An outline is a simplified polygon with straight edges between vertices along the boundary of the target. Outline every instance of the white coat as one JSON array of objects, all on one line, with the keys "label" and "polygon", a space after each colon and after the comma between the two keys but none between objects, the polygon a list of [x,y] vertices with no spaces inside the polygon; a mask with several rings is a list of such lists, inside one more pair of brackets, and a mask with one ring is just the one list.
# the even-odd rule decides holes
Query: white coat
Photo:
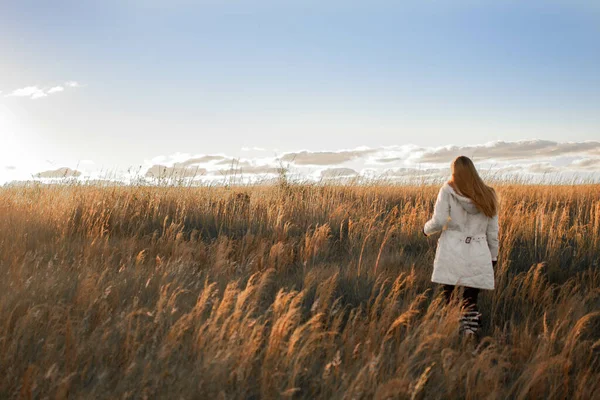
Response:
[{"label": "white coat", "polygon": [[483,289],[494,289],[494,275],[492,260],[496,260],[498,255],[498,216],[488,217],[477,209],[472,200],[457,193],[449,184],[445,183],[440,190],[435,204],[434,215],[424,226],[424,233],[428,236],[442,230],[437,246],[432,277],[432,281],[437,283],[464,286]]}]

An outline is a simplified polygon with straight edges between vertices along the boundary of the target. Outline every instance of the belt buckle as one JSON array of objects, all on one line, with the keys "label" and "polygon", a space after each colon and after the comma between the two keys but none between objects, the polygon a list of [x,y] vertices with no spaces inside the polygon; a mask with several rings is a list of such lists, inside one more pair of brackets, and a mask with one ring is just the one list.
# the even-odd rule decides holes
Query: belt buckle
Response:
[{"label": "belt buckle", "polygon": [[466,244],[467,242],[467,244],[471,242],[472,238],[473,237],[470,236],[466,237],[465,242]]}]

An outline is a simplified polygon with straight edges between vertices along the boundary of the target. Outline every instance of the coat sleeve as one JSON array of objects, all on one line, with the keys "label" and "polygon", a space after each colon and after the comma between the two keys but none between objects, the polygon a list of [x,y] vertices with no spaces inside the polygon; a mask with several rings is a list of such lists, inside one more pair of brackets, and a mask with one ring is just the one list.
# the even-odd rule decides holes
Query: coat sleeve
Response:
[{"label": "coat sleeve", "polygon": [[433,217],[428,221],[426,223],[424,227],[424,232],[427,236],[438,232],[442,230],[444,226],[447,222],[450,215],[450,205],[447,191],[441,188],[438,194],[435,205]]},{"label": "coat sleeve", "polygon": [[497,260],[498,254],[499,245],[498,234],[499,229],[498,226],[498,217],[497,213],[494,217],[489,219],[486,232],[487,241],[490,252],[493,260]]}]

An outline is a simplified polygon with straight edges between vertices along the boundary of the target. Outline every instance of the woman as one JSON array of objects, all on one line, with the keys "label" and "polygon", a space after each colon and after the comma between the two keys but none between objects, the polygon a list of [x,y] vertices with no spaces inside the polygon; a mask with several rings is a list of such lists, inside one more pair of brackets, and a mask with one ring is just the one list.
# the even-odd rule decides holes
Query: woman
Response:
[{"label": "woman", "polygon": [[468,157],[459,156],[452,163],[452,178],[440,189],[436,202],[433,217],[424,225],[423,233],[428,236],[441,231],[434,262],[432,281],[443,285],[442,291],[448,303],[455,286],[464,286],[463,297],[464,310],[461,319],[460,333],[477,337],[481,314],[477,311],[477,299],[480,289],[494,290],[494,268],[497,262],[498,250],[498,201],[494,189],[486,185],[480,177],[473,163]]}]

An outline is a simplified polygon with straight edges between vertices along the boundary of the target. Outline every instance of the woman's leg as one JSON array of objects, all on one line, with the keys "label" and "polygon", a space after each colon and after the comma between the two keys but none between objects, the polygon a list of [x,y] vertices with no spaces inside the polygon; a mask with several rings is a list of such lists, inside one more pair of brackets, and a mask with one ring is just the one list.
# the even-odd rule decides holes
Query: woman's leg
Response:
[{"label": "woman's leg", "polygon": [[450,302],[451,296],[455,287],[456,286],[452,285],[444,284],[442,287],[442,292],[445,299],[447,305]]},{"label": "woman's leg", "polygon": [[477,300],[480,289],[476,288],[468,287],[464,287],[463,298],[465,307],[475,309],[477,309]]},{"label": "woman's leg", "polygon": [[478,310],[477,305],[477,300],[479,292],[479,288],[464,287],[463,296],[464,311],[461,317],[461,332],[468,334],[473,334],[478,335],[478,331],[481,325],[480,319],[481,315]]}]

